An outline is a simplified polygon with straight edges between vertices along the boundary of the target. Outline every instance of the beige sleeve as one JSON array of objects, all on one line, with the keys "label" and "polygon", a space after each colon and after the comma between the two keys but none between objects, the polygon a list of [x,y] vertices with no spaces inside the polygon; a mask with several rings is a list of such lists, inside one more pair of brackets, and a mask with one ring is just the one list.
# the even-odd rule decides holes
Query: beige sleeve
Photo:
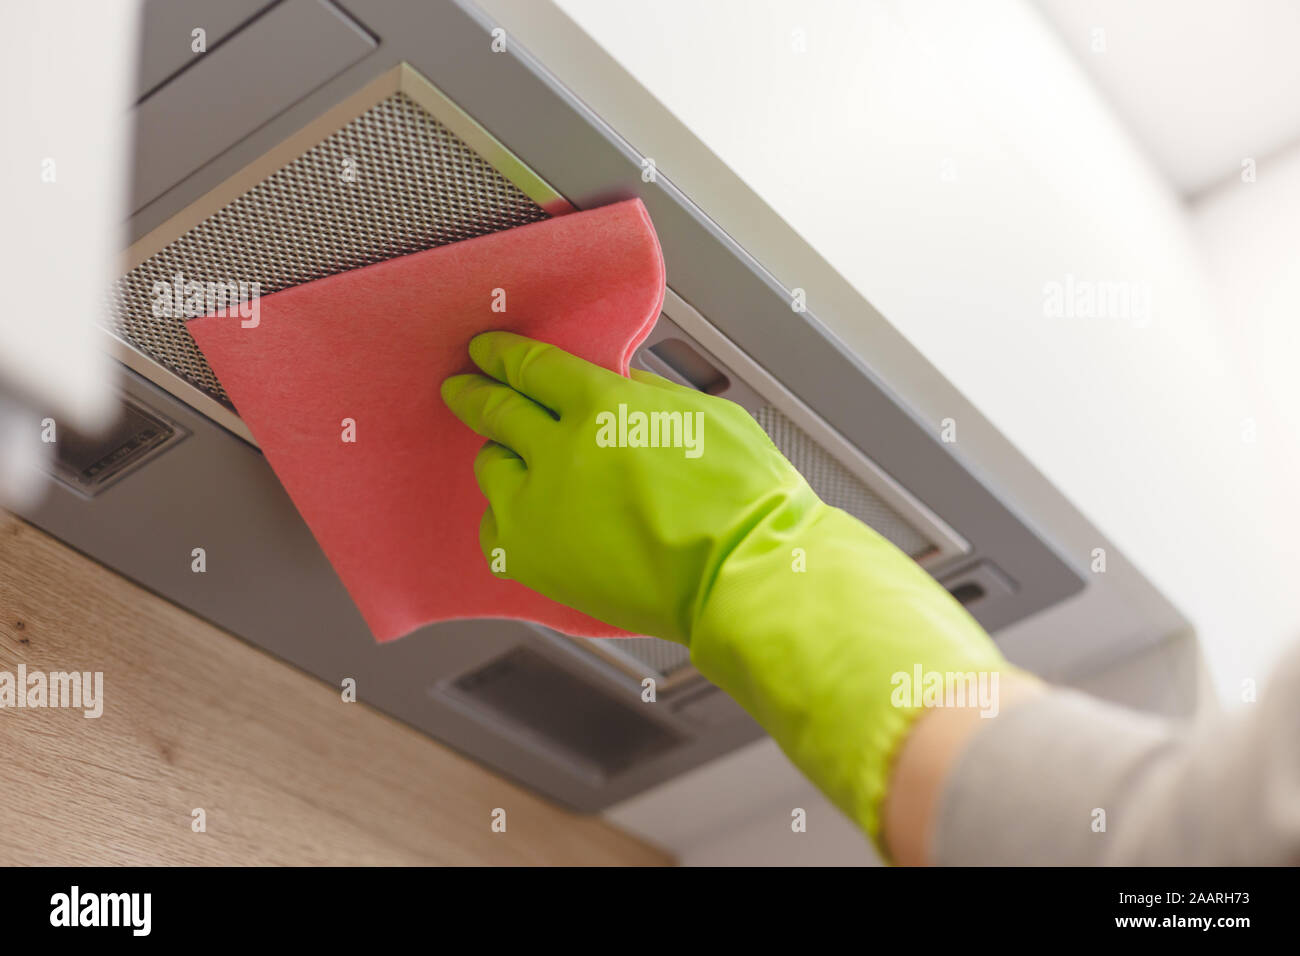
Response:
[{"label": "beige sleeve", "polygon": [[1300,864],[1300,648],[1294,649],[1257,700],[1242,711],[1187,728],[1098,701],[1075,691],[1056,690],[1007,712],[976,733],[957,762],[941,796],[932,852],[937,863],[949,865],[1014,864],[1251,865]]}]

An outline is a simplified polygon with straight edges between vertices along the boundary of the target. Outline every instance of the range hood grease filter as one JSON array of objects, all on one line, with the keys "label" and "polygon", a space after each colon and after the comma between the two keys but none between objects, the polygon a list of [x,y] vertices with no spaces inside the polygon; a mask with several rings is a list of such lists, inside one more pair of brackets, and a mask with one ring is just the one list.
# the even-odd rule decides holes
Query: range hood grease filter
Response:
[{"label": "range hood grease filter", "polygon": [[[183,324],[185,318],[154,315],[154,283],[171,284],[178,273],[186,281],[258,284],[262,295],[383,260],[546,219],[550,213],[400,88],[371,106],[291,162],[274,171],[216,212],[148,256],[113,285],[107,328],[136,351],[227,408],[234,407]],[[914,558],[931,552],[934,545],[776,407],[750,408],[766,432],[826,501],[861,518]],[[652,639],[593,641],[615,652],[606,659],[667,676],[689,667],[687,649]]]}]

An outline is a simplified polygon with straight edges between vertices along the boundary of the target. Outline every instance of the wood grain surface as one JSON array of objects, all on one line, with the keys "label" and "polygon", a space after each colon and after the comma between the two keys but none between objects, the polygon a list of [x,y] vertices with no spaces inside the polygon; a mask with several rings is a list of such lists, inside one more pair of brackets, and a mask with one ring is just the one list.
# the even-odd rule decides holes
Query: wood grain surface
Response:
[{"label": "wood grain surface", "polygon": [[[80,709],[0,707],[0,864],[536,864],[659,865],[673,862],[668,856],[597,819],[571,815],[361,703],[343,703],[339,692],[146,591],[11,515],[0,512],[0,671],[103,671],[103,716],[88,720]],[[506,810],[506,832],[491,831],[495,808]],[[196,807],[206,814],[206,833],[191,828]]]}]

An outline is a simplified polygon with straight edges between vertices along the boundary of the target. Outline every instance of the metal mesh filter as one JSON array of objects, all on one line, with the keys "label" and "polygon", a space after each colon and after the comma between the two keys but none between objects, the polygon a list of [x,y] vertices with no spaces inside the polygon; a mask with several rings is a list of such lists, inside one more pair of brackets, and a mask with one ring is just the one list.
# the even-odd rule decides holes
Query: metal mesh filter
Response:
[{"label": "metal mesh filter", "polygon": [[112,288],[110,328],[139,350],[227,406],[232,404],[185,328],[183,317],[158,317],[153,312],[155,282],[172,283],[178,273],[186,282],[259,283],[263,295],[342,271],[547,218],[547,214],[485,160],[403,92],[382,101],[127,273]]},{"label": "metal mesh filter", "polygon": [[766,406],[753,413],[756,419],[778,448],[803,476],[822,500],[859,518],[914,559],[918,559],[933,549],[933,544],[923,536],[870,490],[853,474],[786,416],[774,408]]}]

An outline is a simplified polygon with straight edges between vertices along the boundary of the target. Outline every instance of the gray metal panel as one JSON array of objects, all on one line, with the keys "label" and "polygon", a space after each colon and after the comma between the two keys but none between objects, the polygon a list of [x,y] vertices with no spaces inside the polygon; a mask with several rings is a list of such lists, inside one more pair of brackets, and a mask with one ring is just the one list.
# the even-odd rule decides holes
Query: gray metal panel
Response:
[{"label": "gray metal panel", "polygon": [[147,98],[137,109],[138,126],[163,132],[154,148],[137,149],[133,169],[133,209],[138,209],[296,101],[374,49],[375,41],[327,0],[286,0]]},{"label": "gray metal panel", "polygon": [[[142,99],[166,81],[193,65],[260,12],[272,5],[272,0],[225,0],[217,5],[205,0],[148,0],[144,6],[139,67],[137,73],[137,99]],[[192,32],[198,27],[205,31],[205,53],[194,52]]]}]

